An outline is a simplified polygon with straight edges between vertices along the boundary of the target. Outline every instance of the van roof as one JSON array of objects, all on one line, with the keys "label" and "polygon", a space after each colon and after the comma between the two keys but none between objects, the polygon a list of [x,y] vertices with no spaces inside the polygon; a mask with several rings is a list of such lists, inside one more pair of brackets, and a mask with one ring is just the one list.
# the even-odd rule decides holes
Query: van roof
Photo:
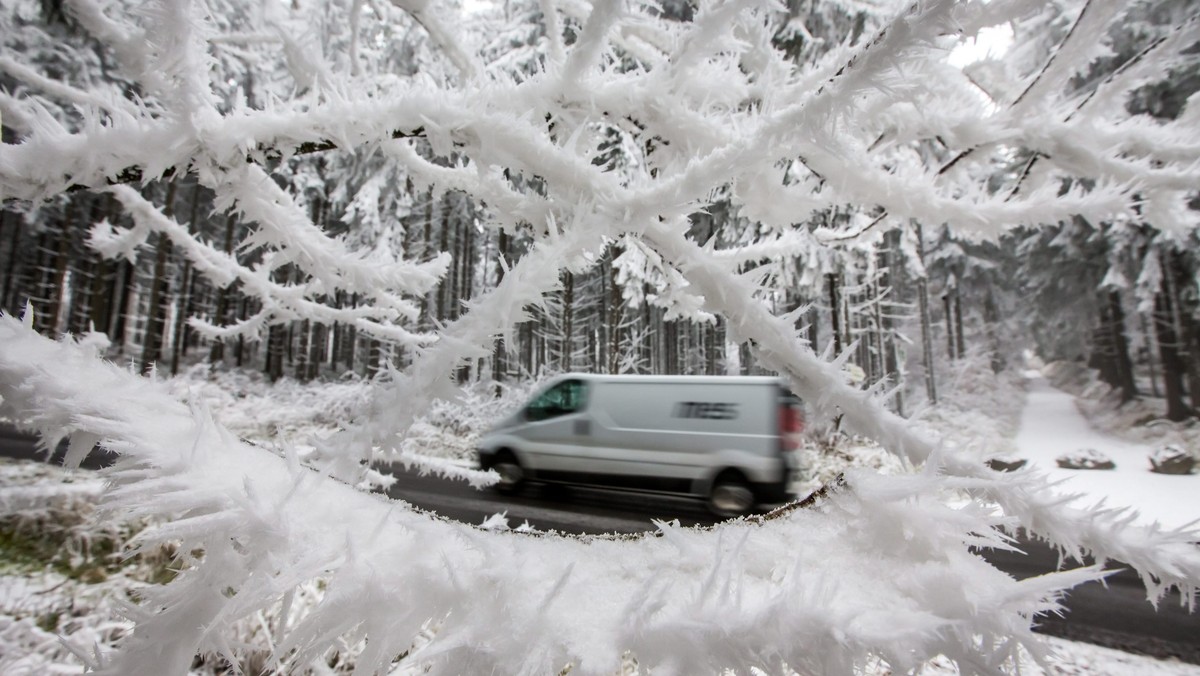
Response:
[{"label": "van roof", "polygon": [[626,374],[618,375],[583,373],[567,373],[559,376],[553,380],[577,379],[591,382],[689,384],[764,384],[783,385],[782,379],[775,376],[736,376],[676,375],[660,375]]}]

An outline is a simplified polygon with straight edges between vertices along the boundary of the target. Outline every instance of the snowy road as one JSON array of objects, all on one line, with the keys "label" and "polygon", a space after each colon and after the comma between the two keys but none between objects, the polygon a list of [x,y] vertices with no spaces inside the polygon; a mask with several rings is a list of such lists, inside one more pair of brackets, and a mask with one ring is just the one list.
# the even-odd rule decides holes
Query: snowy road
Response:
[{"label": "snowy road", "polygon": [[[684,526],[714,522],[699,502],[585,489],[543,492],[533,487],[522,496],[501,496],[492,491],[476,491],[465,484],[398,471],[396,484],[388,492],[389,496],[453,519],[478,524],[492,514],[505,512],[512,528],[528,521],[538,529],[574,533],[636,533],[654,529],[651,520],[678,518]],[[1066,604],[1070,611],[1065,618],[1044,617],[1041,623],[1044,633],[1160,657],[1174,656],[1199,665],[1200,661],[1200,615],[1189,615],[1179,607],[1177,597],[1165,601],[1157,612],[1146,602],[1140,581],[1128,572],[1109,578],[1108,589],[1096,583],[1076,588]],[[1042,445],[1044,455],[1061,446],[1054,439],[1060,422],[1076,414],[1067,394],[1037,391],[1030,403],[1031,425],[1022,427],[1023,434]],[[1027,555],[988,551],[984,558],[1019,579],[1051,571],[1058,561],[1055,553],[1039,543],[1023,543]],[[0,456],[35,458],[32,438],[0,426]],[[1059,408],[1065,396],[1069,408]],[[1069,438],[1079,440],[1082,430]]]},{"label": "snowy road", "polygon": [[[1080,493],[1086,496],[1079,505],[1091,505],[1103,499],[1109,507],[1135,507],[1145,523],[1156,521],[1169,528],[1180,527],[1200,517],[1200,473],[1182,476],[1151,473],[1148,457],[1153,448],[1147,445],[1126,442],[1092,428],[1077,408],[1073,396],[1051,386],[1044,378],[1036,377],[1028,381],[1028,397],[1015,441],[1019,457],[1028,459],[1031,465],[1043,470],[1054,480],[1065,480],[1061,490],[1065,493]],[[1085,448],[1092,448],[1108,456],[1117,466],[1112,470],[1072,470],[1058,468],[1055,461],[1058,456]]]}]

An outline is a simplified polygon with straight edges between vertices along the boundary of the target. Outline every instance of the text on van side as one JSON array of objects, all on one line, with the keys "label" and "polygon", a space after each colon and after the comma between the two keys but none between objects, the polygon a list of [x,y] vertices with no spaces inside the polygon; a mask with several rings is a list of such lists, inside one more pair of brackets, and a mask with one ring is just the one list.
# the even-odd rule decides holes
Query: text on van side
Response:
[{"label": "text on van side", "polygon": [[684,418],[720,420],[731,420],[738,418],[737,403],[711,402],[678,402],[674,408],[673,417]]}]

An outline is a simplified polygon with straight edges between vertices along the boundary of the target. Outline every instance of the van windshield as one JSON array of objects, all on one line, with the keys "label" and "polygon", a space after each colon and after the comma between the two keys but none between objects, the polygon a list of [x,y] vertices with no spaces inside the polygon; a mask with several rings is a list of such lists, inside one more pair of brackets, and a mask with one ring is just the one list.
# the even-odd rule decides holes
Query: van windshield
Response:
[{"label": "van windshield", "polygon": [[575,412],[582,408],[585,388],[584,383],[579,380],[566,380],[554,386],[537,397],[526,407],[525,414],[526,419],[533,421],[542,420]]}]

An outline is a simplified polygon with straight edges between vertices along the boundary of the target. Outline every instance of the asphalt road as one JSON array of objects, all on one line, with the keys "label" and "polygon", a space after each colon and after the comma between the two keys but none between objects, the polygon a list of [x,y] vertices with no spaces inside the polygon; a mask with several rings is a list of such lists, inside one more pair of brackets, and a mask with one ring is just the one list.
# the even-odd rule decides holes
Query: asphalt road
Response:
[{"label": "asphalt road", "polygon": [[[397,481],[386,493],[413,505],[467,523],[479,524],[493,514],[504,513],[512,528],[527,522],[538,530],[577,534],[632,533],[654,530],[653,519],[677,519],[685,526],[715,523],[701,503],[685,499],[578,488],[564,489],[529,487],[519,496],[502,496],[491,490],[476,491],[464,483],[396,471]],[[1107,578],[1106,584],[1090,583],[1073,589],[1066,601],[1067,611],[1064,617],[1041,617],[1038,629],[1043,633],[1157,657],[1171,657],[1200,665],[1200,613],[1189,614],[1175,593],[1160,602],[1157,611],[1145,598],[1144,586],[1134,574],[1125,570]],[[1019,579],[1052,571],[1058,564],[1058,555],[1046,545],[1022,539],[1020,546],[1025,554],[989,551],[983,554],[994,565]],[[0,456],[45,460],[45,454],[36,451],[33,438],[0,426]],[[94,468],[105,465],[108,459],[97,451],[85,460],[84,467]],[[61,447],[54,458],[61,461]]]}]

